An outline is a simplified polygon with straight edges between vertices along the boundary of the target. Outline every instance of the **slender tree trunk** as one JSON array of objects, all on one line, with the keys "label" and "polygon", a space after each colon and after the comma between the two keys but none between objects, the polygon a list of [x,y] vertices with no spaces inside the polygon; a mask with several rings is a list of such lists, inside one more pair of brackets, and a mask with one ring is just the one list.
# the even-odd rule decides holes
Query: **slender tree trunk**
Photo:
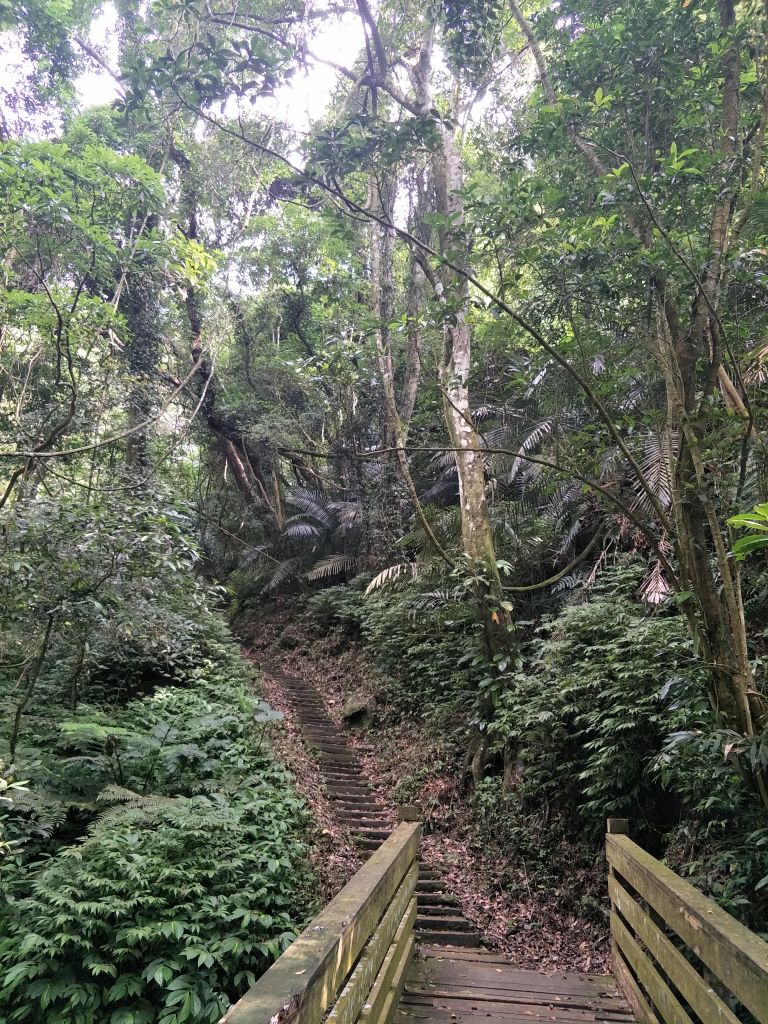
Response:
[{"label": "slender tree trunk", "polygon": [[[372,221],[369,228],[371,244],[371,309],[378,322],[374,332],[379,372],[385,401],[385,447],[395,449],[397,463],[415,514],[436,553],[451,566],[452,560],[436,536],[419,500],[405,448],[406,432],[398,407],[395,388],[394,360],[391,345],[391,333],[388,326],[393,312],[394,286],[393,278],[394,234]],[[375,207],[377,214],[387,220],[392,220],[394,192],[390,186],[383,189],[372,182],[370,201]]]}]

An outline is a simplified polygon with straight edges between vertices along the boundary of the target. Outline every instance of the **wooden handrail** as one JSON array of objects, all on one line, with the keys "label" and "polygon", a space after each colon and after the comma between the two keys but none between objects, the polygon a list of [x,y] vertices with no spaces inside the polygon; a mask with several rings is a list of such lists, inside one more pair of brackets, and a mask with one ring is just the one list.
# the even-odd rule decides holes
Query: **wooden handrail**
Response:
[{"label": "wooden handrail", "polygon": [[416,912],[415,889],[418,872],[417,856],[422,825],[416,822],[402,822],[339,893],[245,995],[222,1018],[219,1024],[320,1024],[330,1007],[329,1020],[336,1024],[385,1024],[394,1015],[413,947],[413,926]]},{"label": "wooden handrail", "polygon": [[761,1024],[768,1024],[768,944],[630,839],[621,820],[611,819],[606,840],[606,852],[610,870],[611,930],[615,975],[641,1024],[692,1024],[696,1023],[739,1024],[738,1003]]}]

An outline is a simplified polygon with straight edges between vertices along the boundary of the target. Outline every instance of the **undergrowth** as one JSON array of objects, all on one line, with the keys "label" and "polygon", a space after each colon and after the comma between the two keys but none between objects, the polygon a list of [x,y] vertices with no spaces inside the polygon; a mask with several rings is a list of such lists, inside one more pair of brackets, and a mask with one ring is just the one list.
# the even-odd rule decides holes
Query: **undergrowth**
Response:
[{"label": "undergrowth", "polygon": [[60,704],[36,705],[25,733],[36,740],[26,743],[14,774],[26,785],[1,812],[9,849],[2,866],[4,908],[0,930],[0,967],[6,980],[0,994],[0,1021],[57,1024],[201,1024],[215,1021],[292,940],[316,907],[315,883],[306,863],[304,806],[293,791],[288,774],[270,756],[266,733],[276,714],[253,696],[250,670],[211,615],[211,630],[194,666],[177,677],[178,686],[159,688],[137,701],[80,705],[75,712]]},{"label": "undergrowth", "polygon": [[[362,642],[387,677],[377,693],[381,721],[395,723],[415,717],[422,722],[422,757],[403,773],[398,795],[421,804],[433,825],[445,829],[458,827],[497,864],[501,885],[521,885],[520,863],[526,864],[524,884],[556,890],[566,908],[605,927],[603,833],[607,816],[629,817],[635,838],[751,927],[763,929],[768,909],[768,836],[755,799],[727,753],[728,742],[707,702],[705,672],[675,606],[651,611],[637,598],[644,568],[629,559],[607,569],[590,592],[561,606],[529,633],[521,663],[502,672],[483,659],[470,604],[419,592],[418,583],[367,596],[354,586],[328,588],[308,601],[308,619],[317,631],[335,630],[352,642]],[[484,779],[471,791],[463,755],[473,723],[487,732],[489,742]]]}]

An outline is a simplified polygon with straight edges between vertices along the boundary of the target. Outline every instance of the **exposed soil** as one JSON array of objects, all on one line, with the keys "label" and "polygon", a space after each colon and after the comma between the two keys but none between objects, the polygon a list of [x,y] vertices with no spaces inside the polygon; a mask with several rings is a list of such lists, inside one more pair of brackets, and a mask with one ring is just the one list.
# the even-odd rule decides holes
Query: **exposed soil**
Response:
[{"label": "exposed soil", "polygon": [[[559,891],[542,888],[525,863],[512,862],[483,849],[460,769],[440,747],[440,740],[427,736],[420,722],[398,721],[376,702],[384,680],[361,645],[335,633],[319,638],[292,608],[275,608],[238,628],[249,655],[263,672],[265,698],[286,714],[286,728],[278,743],[278,754],[297,776],[297,787],[308,801],[321,831],[314,860],[326,898],[336,892],[358,867],[361,858],[344,829],[335,821],[332,807],[319,786],[314,762],[306,755],[294,720],[270,671],[295,675],[312,683],[325,698],[331,717],[342,726],[342,709],[350,696],[363,696],[375,712],[372,726],[364,730],[347,732],[371,780],[379,784],[389,803],[403,803],[402,792],[418,807],[425,826],[421,858],[442,873],[452,893],[460,900],[464,914],[479,928],[487,945],[505,954],[521,969],[610,974],[609,949],[604,929],[588,924],[575,914],[563,912]],[[585,891],[595,889],[597,872],[605,873],[601,864],[582,870]],[[570,888],[583,880],[571,878]]]}]

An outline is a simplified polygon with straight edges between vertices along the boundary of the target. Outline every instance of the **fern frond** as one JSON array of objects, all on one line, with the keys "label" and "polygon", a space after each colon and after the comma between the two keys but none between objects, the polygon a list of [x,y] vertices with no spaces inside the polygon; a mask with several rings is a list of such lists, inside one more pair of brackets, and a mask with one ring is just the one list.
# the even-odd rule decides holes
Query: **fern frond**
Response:
[{"label": "fern frond", "polygon": [[152,794],[143,795],[118,786],[109,786],[99,796],[96,801],[107,805],[105,809],[87,830],[92,836],[110,827],[118,820],[127,819],[137,822],[160,815],[164,818],[183,825],[198,817],[202,810],[208,811],[213,806],[206,796],[188,797],[171,797]]},{"label": "fern frond", "polygon": [[31,818],[33,823],[30,827],[31,831],[45,838],[49,838],[62,823],[66,820],[68,811],[72,801],[66,801],[47,791],[23,789],[14,789],[11,805],[14,813],[18,812]]}]

